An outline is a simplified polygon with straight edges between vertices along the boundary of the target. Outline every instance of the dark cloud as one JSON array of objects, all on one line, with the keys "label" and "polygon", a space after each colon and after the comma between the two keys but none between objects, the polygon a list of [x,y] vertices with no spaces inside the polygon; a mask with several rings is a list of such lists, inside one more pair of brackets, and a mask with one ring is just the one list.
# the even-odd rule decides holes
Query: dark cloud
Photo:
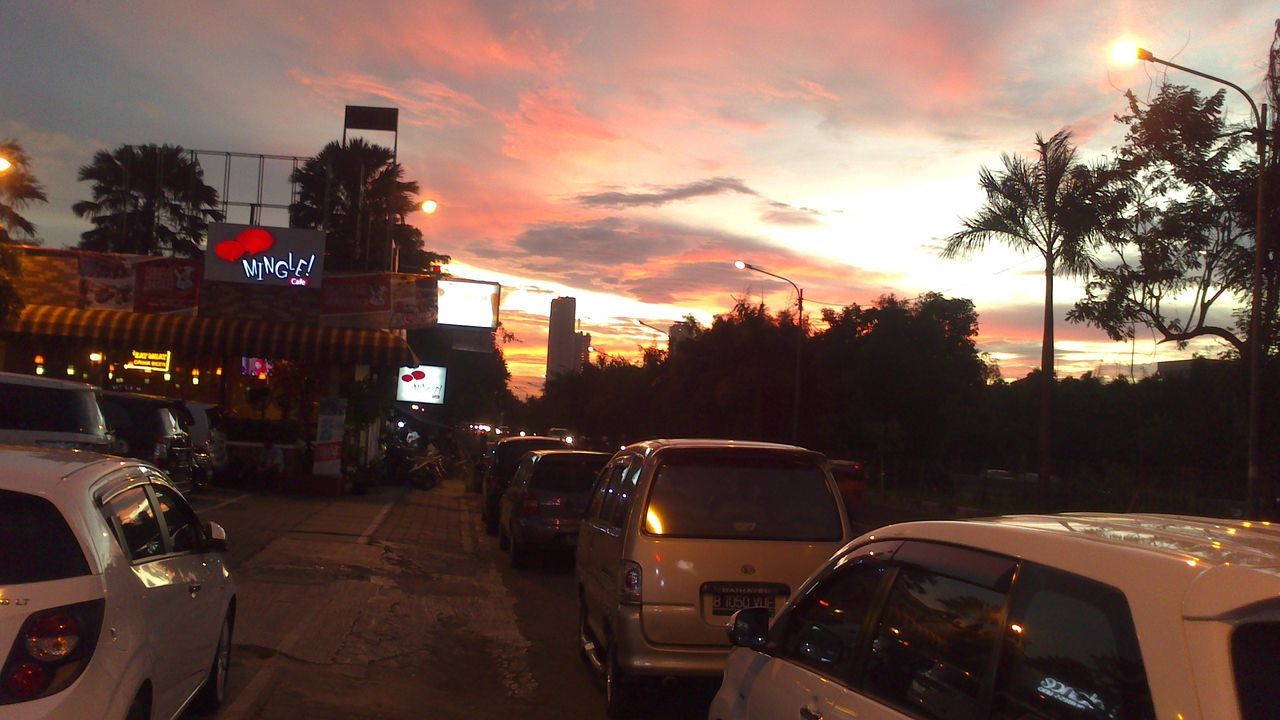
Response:
[{"label": "dark cloud", "polygon": [[697,197],[733,193],[755,196],[760,195],[738,178],[717,177],[676,186],[664,187],[653,187],[647,192],[630,192],[612,191],[579,195],[577,199],[579,203],[587,207],[618,208],[656,206]]},{"label": "dark cloud", "polygon": [[814,209],[802,207],[795,207],[782,202],[770,201],[767,205],[767,209],[761,214],[760,219],[764,222],[775,225],[800,226],[820,225],[823,212]]},{"label": "dark cloud", "polygon": [[643,224],[616,217],[609,217],[580,223],[543,223],[528,229],[516,238],[515,247],[529,258],[561,258],[587,262],[593,265],[609,265],[643,263],[653,258],[666,256],[681,249],[686,245],[681,239],[652,229]]}]

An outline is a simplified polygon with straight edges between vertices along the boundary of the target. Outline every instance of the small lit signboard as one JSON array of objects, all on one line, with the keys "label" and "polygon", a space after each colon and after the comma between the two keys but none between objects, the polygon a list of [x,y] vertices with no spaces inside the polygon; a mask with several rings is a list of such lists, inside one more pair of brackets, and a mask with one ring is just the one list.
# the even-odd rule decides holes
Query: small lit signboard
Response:
[{"label": "small lit signboard", "polygon": [[501,287],[499,283],[454,279],[440,279],[437,284],[438,300],[437,323],[441,325],[495,329],[498,323],[498,310]]},{"label": "small lit signboard", "polygon": [[290,287],[320,287],[322,283],[325,240],[322,231],[291,228],[264,227],[225,223],[212,223],[209,227],[208,246],[205,253],[204,280]]},{"label": "small lit signboard", "polygon": [[163,372],[169,372],[171,361],[171,351],[156,352],[132,350],[130,359],[124,363],[123,368],[128,369]]},{"label": "small lit signboard", "polygon": [[430,404],[443,404],[444,398],[446,369],[442,367],[423,365],[415,367],[400,367],[399,372],[396,401]]}]

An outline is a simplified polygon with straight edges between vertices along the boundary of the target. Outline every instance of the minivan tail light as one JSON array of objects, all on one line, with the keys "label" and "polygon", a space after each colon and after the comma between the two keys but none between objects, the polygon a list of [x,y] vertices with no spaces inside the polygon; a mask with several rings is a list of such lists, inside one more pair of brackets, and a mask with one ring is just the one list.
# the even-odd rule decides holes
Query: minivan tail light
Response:
[{"label": "minivan tail light", "polygon": [[521,515],[525,517],[534,516],[538,514],[540,502],[537,496],[532,493],[528,493],[523,500],[521,507]]},{"label": "minivan tail light", "polygon": [[8,659],[0,673],[0,705],[33,700],[60,692],[72,684],[86,667],[95,649],[103,618],[105,599],[99,599],[35,612],[24,622],[8,654]]},{"label": "minivan tail light", "polygon": [[642,600],[642,578],[643,572],[641,566],[633,561],[623,561],[619,578],[619,599],[621,604],[640,604]]}]

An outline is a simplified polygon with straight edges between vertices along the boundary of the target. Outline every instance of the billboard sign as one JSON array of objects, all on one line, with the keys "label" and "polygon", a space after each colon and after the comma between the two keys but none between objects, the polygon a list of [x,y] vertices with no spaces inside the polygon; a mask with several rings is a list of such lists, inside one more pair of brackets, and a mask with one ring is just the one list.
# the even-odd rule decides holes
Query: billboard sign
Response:
[{"label": "billboard sign", "polygon": [[437,315],[437,324],[493,330],[498,326],[498,311],[501,287],[499,283],[455,279],[442,279],[438,280]]},{"label": "billboard sign", "polygon": [[417,367],[400,367],[397,385],[396,401],[430,404],[443,404],[444,399],[446,368],[435,366],[421,365]]},{"label": "billboard sign", "polygon": [[321,231],[290,228],[272,228],[226,223],[211,223],[209,232],[208,247],[205,253],[205,280],[291,287],[322,287],[325,238]]}]

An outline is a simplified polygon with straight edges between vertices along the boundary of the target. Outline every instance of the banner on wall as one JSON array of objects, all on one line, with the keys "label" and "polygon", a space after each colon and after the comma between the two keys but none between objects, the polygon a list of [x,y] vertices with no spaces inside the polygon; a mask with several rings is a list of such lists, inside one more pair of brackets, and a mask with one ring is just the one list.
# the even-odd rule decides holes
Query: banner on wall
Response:
[{"label": "banner on wall", "polygon": [[135,273],[131,263],[132,258],[94,253],[85,253],[78,256],[80,306],[85,309],[103,309],[129,311],[134,310]]},{"label": "banner on wall", "polygon": [[134,311],[152,313],[194,313],[198,305],[202,266],[198,260],[184,258],[157,258],[138,261],[135,265],[135,286]]},{"label": "banner on wall", "polygon": [[391,308],[390,327],[396,329],[404,329],[426,327],[436,324],[437,310],[437,282],[435,278],[409,275],[395,275],[391,285]]},{"label": "banner on wall", "polygon": [[347,398],[327,398],[319,403],[317,419],[317,429],[316,438],[313,444],[313,474],[323,476],[340,477],[342,469],[342,450],[346,418]]}]

